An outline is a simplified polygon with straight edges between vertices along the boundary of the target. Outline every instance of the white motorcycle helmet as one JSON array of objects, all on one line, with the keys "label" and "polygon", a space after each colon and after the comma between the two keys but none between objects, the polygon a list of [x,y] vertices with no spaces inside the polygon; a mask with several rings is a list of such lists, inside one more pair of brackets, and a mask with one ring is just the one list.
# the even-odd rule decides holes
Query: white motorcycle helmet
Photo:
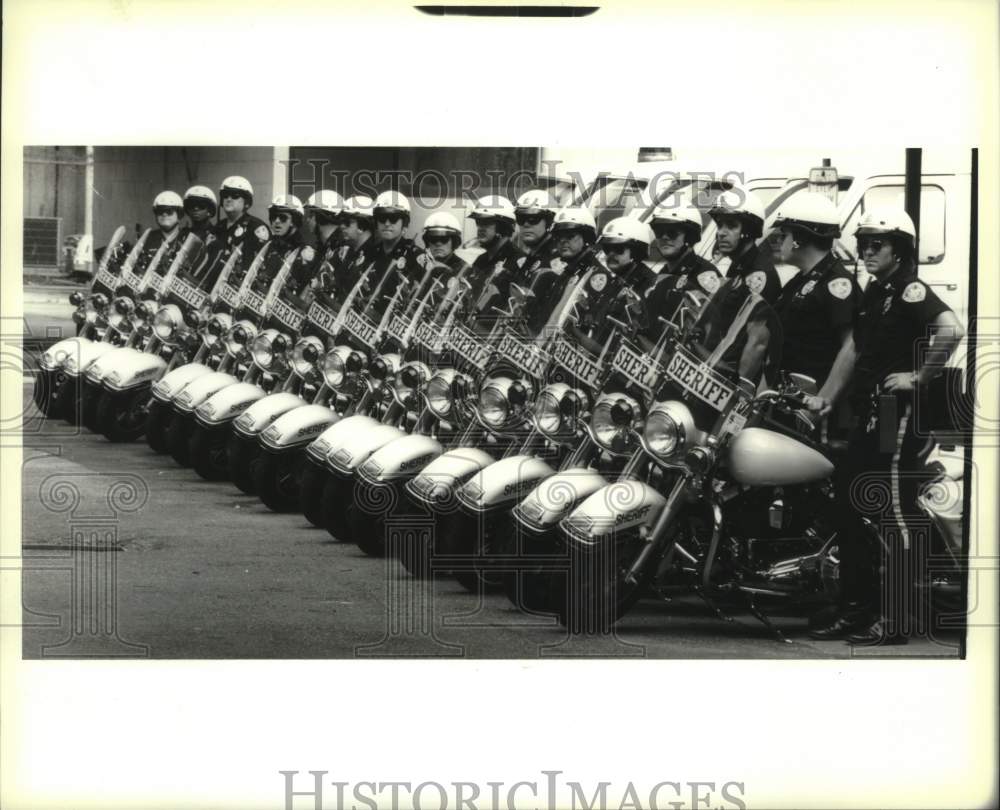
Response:
[{"label": "white motorcycle helmet", "polygon": [[634,261],[642,261],[648,257],[649,248],[654,238],[654,234],[649,226],[636,218],[627,216],[613,219],[603,227],[597,246],[618,244],[627,245],[630,251],[631,257]]},{"label": "white motorcycle helmet", "polygon": [[304,209],[302,203],[296,196],[292,195],[279,194],[274,197],[272,202],[268,209],[269,220],[276,213],[282,212],[291,214],[293,223],[298,228],[302,227],[304,215]]},{"label": "white motorcycle helmet", "polygon": [[878,206],[869,209],[863,214],[854,233],[856,238],[884,235],[890,237],[894,245],[894,254],[904,259],[912,258],[916,247],[916,228],[910,216],[902,208],[886,206]]},{"label": "white motorcycle helmet", "polygon": [[344,200],[335,190],[322,190],[312,194],[308,199],[304,206],[305,211],[310,212],[323,212],[328,214],[333,218],[338,217],[344,210]]},{"label": "white motorcycle helmet", "polygon": [[702,213],[698,208],[689,204],[679,206],[669,205],[665,202],[661,202],[654,209],[650,220],[653,228],[660,224],[679,226],[685,231],[687,244],[696,244],[701,238],[703,227]]},{"label": "white motorcycle helmet", "polygon": [[229,176],[221,182],[219,191],[220,197],[227,191],[238,192],[245,201],[248,209],[253,205],[253,189],[249,181],[240,176]]},{"label": "white motorcycle helmet", "polygon": [[215,195],[210,188],[200,185],[190,187],[185,193],[183,200],[183,206],[186,212],[190,204],[196,201],[203,203],[209,210],[209,216],[214,216],[217,211],[217,201]]},{"label": "white motorcycle helmet", "polygon": [[183,215],[184,211],[183,202],[180,196],[175,192],[169,190],[165,190],[156,195],[153,202],[153,210],[155,215],[157,209],[161,208],[174,209],[179,216]]},{"label": "white motorcycle helmet", "polygon": [[423,238],[426,246],[428,236],[450,236],[453,250],[461,244],[462,238],[462,229],[457,219],[452,214],[445,212],[436,212],[428,217],[424,224],[423,231]]},{"label": "white motorcycle helmet", "polygon": [[594,243],[597,237],[595,220],[589,209],[578,207],[566,207],[559,210],[554,219],[552,226],[553,234],[575,230],[580,232],[588,244]]},{"label": "white motorcycle helmet", "polygon": [[728,216],[737,218],[743,224],[743,234],[744,238],[758,239],[763,233],[763,227],[766,215],[763,205],[757,196],[745,189],[733,189],[721,193],[710,210],[709,215],[717,222],[720,217]]},{"label": "white motorcycle helmet", "polygon": [[364,195],[355,195],[345,201],[342,211],[342,216],[364,220],[371,220],[373,216],[374,202],[371,198]]},{"label": "white motorcycle helmet", "polygon": [[836,205],[826,196],[816,193],[805,192],[795,195],[780,207],[775,216],[774,227],[802,232],[816,238],[835,238],[841,236],[840,220]]},{"label": "white motorcycle helmet", "polygon": [[551,226],[558,211],[549,193],[540,189],[533,189],[520,194],[515,207],[515,217],[522,215],[543,215],[546,220],[547,226]]},{"label": "white motorcycle helmet", "polygon": [[409,224],[411,211],[410,203],[406,196],[396,191],[386,191],[379,194],[374,201],[374,205],[373,216],[377,219],[381,213],[393,213],[401,215],[403,219],[404,227]]}]

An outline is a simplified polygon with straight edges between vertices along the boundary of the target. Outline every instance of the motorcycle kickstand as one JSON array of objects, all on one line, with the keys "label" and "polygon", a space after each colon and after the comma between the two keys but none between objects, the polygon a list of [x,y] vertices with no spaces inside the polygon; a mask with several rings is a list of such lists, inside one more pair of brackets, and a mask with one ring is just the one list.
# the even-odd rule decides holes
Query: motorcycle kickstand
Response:
[{"label": "motorcycle kickstand", "polygon": [[726,622],[733,622],[734,619],[723,611],[714,601],[703,588],[695,588],[695,593],[699,596],[714,614],[719,619]]},{"label": "motorcycle kickstand", "polygon": [[748,608],[751,614],[759,621],[774,635],[775,639],[781,642],[791,644],[792,642],[787,638],[783,634],[760,609],[756,604],[755,599],[751,597],[748,603]]}]

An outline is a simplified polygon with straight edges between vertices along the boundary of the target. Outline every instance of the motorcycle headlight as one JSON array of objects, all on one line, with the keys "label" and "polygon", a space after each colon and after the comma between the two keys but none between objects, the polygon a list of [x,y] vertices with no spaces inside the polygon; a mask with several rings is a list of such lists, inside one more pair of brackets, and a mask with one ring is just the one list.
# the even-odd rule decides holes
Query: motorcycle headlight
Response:
[{"label": "motorcycle headlight", "polygon": [[69,295],[69,301],[72,305],[77,307],[81,306],[84,302],[84,297],[79,291],[75,291]]},{"label": "motorcycle headlight", "polygon": [[97,310],[105,309],[108,305],[108,298],[102,293],[96,293],[91,297],[90,302],[93,307]]},{"label": "motorcycle headlight", "polygon": [[251,345],[250,350],[253,361],[261,370],[268,371],[277,366],[285,347],[286,342],[283,336],[274,329],[267,329],[255,337]]},{"label": "motorcycle headlight", "polygon": [[486,378],[480,389],[479,400],[479,411],[484,422],[490,427],[499,428],[512,423],[523,414],[528,405],[531,391],[530,383],[520,379],[514,379],[504,376]]},{"label": "motorcycle headlight", "polygon": [[590,424],[590,432],[593,440],[606,450],[616,454],[628,453],[635,442],[634,428],[641,419],[641,408],[636,400],[626,394],[609,393],[601,396],[595,405]]},{"label": "motorcycle headlight", "polygon": [[445,369],[437,371],[427,384],[425,394],[428,406],[436,416],[443,419],[448,417],[452,409],[453,395],[453,382],[457,372],[453,369]]},{"label": "motorcycle headlight", "polygon": [[154,319],[156,312],[155,308],[157,304],[153,301],[148,301],[144,300],[139,302],[135,308],[135,314],[137,319],[144,323],[149,323]]},{"label": "motorcycle headlight", "polygon": [[200,311],[192,309],[187,309],[183,314],[183,320],[187,327],[194,331],[198,331],[204,327],[206,323],[206,316]]},{"label": "motorcycle headlight", "polygon": [[563,431],[564,425],[563,415],[560,406],[563,396],[568,392],[569,388],[565,383],[555,383],[546,386],[539,395],[533,406],[532,413],[535,425],[539,431],[549,436],[555,436]]},{"label": "motorcycle headlight", "polygon": [[229,328],[224,337],[227,352],[235,358],[244,358],[248,349],[257,335],[257,328],[252,322],[240,320]]},{"label": "motorcycle headlight", "polygon": [[218,344],[224,339],[232,325],[232,320],[230,315],[223,313],[219,313],[211,316],[202,332],[202,338],[206,346],[212,347]]},{"label": "motorcycle headlight", "polygon": [[424,384],[430,375],[430,370],[425,364],[415,361],[404,364],[394,378],[392,390],[394,398],[401,404],[409,410],[415,409],[416,403],[416,393]]},{"label": "motorcycle headlight", "polygon": [[644,429],[644,440],[649,450],[655,455],[664,459],[674,455],[683,444],[683,435],[681,427],[668,413],[660,410],[653,410],[647,418]]},{"label": "motorcycle headlight", "polygon": [[179,307],[171,303],[160,308],[156,313],[153,319],[153,331],[157,338],[164,342],[170,342],[177,334],[183,322],[183,317]]},{"label": "motorcycle headlight", "polygon": [[322,341],[312,335],[301,339],[296,343],[292,353],[292,366],[295,373],[299,376],[305,378],[314,372],[318,360],[322,354],[324,347]]},{"label": "motorcycle headlight", "polygon": [[135,304],[131,299],[124,297],[117,297],[112,303],[108,318],[109,324],[116,329],[122,331],[129,327],[129,321],[135,310]]},{"label": "motorcycle headlight", "polygon": [[400,367],[401,363],[401,359],[399,355],[394,353],[381,354],[373,358],[367,369],[368,373],[374,381],[381,383],[390,379]]}]

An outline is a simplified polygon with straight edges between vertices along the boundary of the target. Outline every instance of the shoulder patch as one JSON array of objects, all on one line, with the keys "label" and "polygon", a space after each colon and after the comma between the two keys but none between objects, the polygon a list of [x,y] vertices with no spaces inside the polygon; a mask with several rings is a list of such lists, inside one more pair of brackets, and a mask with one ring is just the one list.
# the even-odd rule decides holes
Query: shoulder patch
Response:
[{"label": "shoulder patch", "polygon": [[706,270],[697,275],[697,280],[700,286],[708,293],[713,293],[717,291],[720,285],[719,275],[714,271],[710,270]]},{"label": "shoulder patch", "polygon": [[235,228],[233,233],[234,237],[238,237],[242,236],[245,231],[244,226],[240,225]]},{"label": "shoulder patch", "polygon": [[304,262],[310,262],[314,259],[315,255],[314,249],[310,246],[305,246],[300,254],[301,258]]},{"label": "shoulder patch", "polygon": [[427,255],[423,253],[417,256],[416,261],[421,267],[425,267],[427,262]]},{"label": "shoulder patch", "polygon": [[744,280],[748,288],[755,294],[760,294],[766,284],[766,276],[764,271],[759,270],[749,273]]},{"label": "shoulder patch", "polygon": [[902,294],[902,300],[908,303],[917,303],[923,301],[926,296],[926,286],[917,280],[908,285],[904,290]]},{"label": "shoulder patch", "polygon": [[851,283],[849,279],[843,278],[835,278],[828,282],[827,287],[831,295],[838,299],[843,300],[847,299],[851,292]]},{"label": "shoulder patch", "polygon": [[607,285],[608,278],[607,273],[599,272],[592,275],[589,280],[590,287],[596,292],[600,292],[604,290]]},{"label": "shoulder patch", "polygon": [[526,257],[522,256],[517,259],[516,263],[519,268],[523,268],[524,264],[526,260]]},{"label": "shoulder patch", "polygon": [[267,226],[261,225],[255,229],[254,234],[258,240],[262,241],[266,241],[270,238],[271,234]]},{"label": "shoulder patch", "polygon": [[566,266],[565,262],[561,258],[557,258],[552,259],[549,266],[552,270],[558,274],[561,274],[565,270]]}]

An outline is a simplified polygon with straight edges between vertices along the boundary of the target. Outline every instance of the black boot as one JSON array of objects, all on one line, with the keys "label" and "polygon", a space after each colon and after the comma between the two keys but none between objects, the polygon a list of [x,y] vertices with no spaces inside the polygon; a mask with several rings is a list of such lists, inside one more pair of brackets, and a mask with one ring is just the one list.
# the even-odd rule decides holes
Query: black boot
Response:
[{"label": "black boot", "polygon": [[853,633],[847,636],[847,641],[853,645],[866,646],[880,646],[903,645],[908,643],[908,637],[897,630],[893,629],[883,620],[879,620],[859,632]]},{"label": "black boot", "polygon": [[853,633],[860,631],[870,626],[872,622],[872,613],[868,607],[859,603],[848,603],[834,616],[832,621],[809,632],[810,637],[817,640],[835,640],[845,638]]}]

